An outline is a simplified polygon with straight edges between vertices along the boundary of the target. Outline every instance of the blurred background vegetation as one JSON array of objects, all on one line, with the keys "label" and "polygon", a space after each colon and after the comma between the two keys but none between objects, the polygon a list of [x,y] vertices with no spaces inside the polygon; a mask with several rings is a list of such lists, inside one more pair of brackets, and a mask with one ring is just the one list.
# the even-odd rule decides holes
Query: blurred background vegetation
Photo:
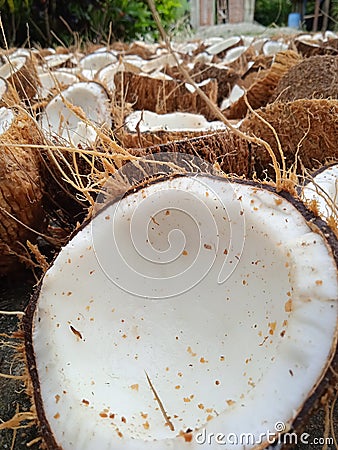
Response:
[{"label": "blurred background vegetation", "polygon": [[[142,36],[155,40],[158,36],[158,31],[147,4],[146,0],[96,0],[92,1],[86,0],[0,0],[0,6],[1,18],[3,27],[0,38],[0,44],[4,46],[4,33],[9,46],[16,45],[22,45],[29,40],[31,44],[37,42],[42,46],[63,42],[68,46],[76,33],[84,41],[100,42],[108,39],[109,35],[111,39],[129,41]],[[187,26],[188,14],[188,0],[155,0],[156,6],[167,31],[172,27]]]},{"label": "blurred background vegetation", "polygon": [[[45,46],[62,43],[68,45],[74,43],[74,37],[83,41],[103,42],[109,39],[129,41],[137,38],[144,37],[155,41],[158,37],[158,32],[147,4],[147,0],[0,0],[0,9],[2,25],[0,33],[0,45],[4,48],[6,39],[8,46],[28,44]],[[182,31],[189,32],[189,0],[154,0],[164,25],[169,34]],[[288,15],[292,10],[292,0],[256,0],[255,15],[255,21],[267,26],[274,24],[278,26],[287,26]],[[331,5],[329,29],[338,29],[338,0],[332,0]],[[307,0],[307,12],[313,11],[315,0]],[[304,24],[304,29],[311,29],[311,24]]]}]

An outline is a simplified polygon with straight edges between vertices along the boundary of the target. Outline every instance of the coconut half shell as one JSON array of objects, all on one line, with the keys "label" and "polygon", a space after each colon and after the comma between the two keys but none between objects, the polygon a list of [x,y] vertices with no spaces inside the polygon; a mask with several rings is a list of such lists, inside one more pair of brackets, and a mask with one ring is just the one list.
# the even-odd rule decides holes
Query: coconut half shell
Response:
[{"label": "coconut half shell", "polygon": [[[76,449],[88,450],[122,448],[128,450],[199,449],[203,435],[252,433],[260,449],[269,443],[258,438],[268,432],[276,436],[290,426],[322,379],[336,350],[337,341],[338,287],[336,260],[337,242],[324,223],[289,195],[279,195],[267,186],[200,175],[180,177],[158,181],[109,204],[90,222],[81,228],[54,261],[30,303],[25,316],[26,350],[34,391],[36,409],[47,448],[67,450]],[[247,449],[256,447],[249,443]]]},{"label": "coconut half shell", "polygon": [[[109,129],[112,125],[109,97],[105,89],[99,84],[95,82],[79,82],[72,85],[56,96],[50,101],[41,115],[40,122],[43,130],[48,138],[55,138],[61,141],[67,142],[77,147],[79,146],[84,147],[94,144],[97,136],[97,133],[94,127],[100,128],[104,126]],[[86,124],[86,120],[91,122]]]},{"label": "coconut half shell", "polygon": [[0,68],[0,77],[4,78],[15,90],[20,98],[24,100],[29,100],[33,98],[37,91],[38,82],[37,73],[32,58],[27,56],[18,56],[14,57],[8,57],[5,63]]},{"label": "coconut half shell", "polygon": [[196,114],[177,112],[169,114],[159,114],[149,111],[135,111],[126,117],[124,129],[120,132],[116,132],[124,147],[146,147],[153,145],[186,138],[191,138],[197,136],[214,132],[217,130],[223,130],[227,127],[220,121],[208,122],[204,116]]}]

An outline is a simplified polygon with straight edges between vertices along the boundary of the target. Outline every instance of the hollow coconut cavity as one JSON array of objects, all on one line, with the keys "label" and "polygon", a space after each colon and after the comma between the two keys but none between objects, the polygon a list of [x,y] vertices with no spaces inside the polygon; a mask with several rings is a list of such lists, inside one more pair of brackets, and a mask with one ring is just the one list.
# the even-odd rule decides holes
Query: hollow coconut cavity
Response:
[{"label": "hollow coconut cavity", "polygon": [[[245,182],[230,182],[223,178],[204,176],[185,176],[156,182],[106,206],[92,221],[83,226],[62,250],[46,274],[27,310],[25,320],[26,350],[34,391],[36,407],[44,439],[49,448],[72,449],[199,449],[204,435],[253,433],[253,442],[264,436],[260,448],[268,445],[264,433],[278,433],[278,422],[290,426],[322,379],[335,352],[337,337],[337,267],[332,253],[337,244],[333,236],[326,241],[323,233],[315,233],[308,223],[312,222],[323,231],[326,225],[305,209],[304,205],[288,195],[280,196],[269,187]],[[243,448],[240,444],[223,448]],[[214,441],[208,448],[219,448]],[[334,236],[326,228],[325,235]],[[246,448],[254,448],[252,441]]]}]

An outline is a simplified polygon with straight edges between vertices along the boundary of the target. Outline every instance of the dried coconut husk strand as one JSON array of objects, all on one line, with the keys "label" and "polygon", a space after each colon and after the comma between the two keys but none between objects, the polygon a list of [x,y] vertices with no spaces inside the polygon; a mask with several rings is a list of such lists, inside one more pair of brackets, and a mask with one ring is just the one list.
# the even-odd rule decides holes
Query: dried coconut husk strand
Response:
[{"label": "dried coconut husk strand", "polygon": [[[250,114],[240,127],[244,132],[264,139],[270,146],[279,160],[280,156],[275,133],[277,134],[284,153],[286,166],[291,168],[296,159],[300,160],[303,166],[308,169],[317,168],[329,160],[338,157],[337,143],[338,139],[338,100],[311,100],[303,99],[292,102],[282,103],[278,102],[271,104],[257,111],[260,117]],[[266,170],[272,177],[273,173],[271,166],[271,155],[261,146],[253,143],[251,149],[256,171],[259,178]],[[272,132],[271,126],[276,132]]]}]

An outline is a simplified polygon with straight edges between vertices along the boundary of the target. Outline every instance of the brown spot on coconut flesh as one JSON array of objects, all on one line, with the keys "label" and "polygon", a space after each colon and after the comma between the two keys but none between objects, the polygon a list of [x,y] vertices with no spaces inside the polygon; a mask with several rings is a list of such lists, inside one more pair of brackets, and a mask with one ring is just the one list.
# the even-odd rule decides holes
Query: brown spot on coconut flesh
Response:
[{"label": "brown spot on coconut flesh", "polygon": [[82,340],[83,339],[82,334],[71,325],[70,324],[70,329],[74,335],[78,338]]},{"label": "brown spot on coconut flesh", "polygon": [[188,430],[190,431],[185,432],[181,430],[179,433],[179,437],[183,437],[186,443],[187,442],[191,442],[193,437],[192,432],[192,431]]},{"label": "brown spot on coconut flesh", "polygon": [[290,299],[285,303],[284,308],[285,312],[290,313],[292,310],[292,299]]}]

